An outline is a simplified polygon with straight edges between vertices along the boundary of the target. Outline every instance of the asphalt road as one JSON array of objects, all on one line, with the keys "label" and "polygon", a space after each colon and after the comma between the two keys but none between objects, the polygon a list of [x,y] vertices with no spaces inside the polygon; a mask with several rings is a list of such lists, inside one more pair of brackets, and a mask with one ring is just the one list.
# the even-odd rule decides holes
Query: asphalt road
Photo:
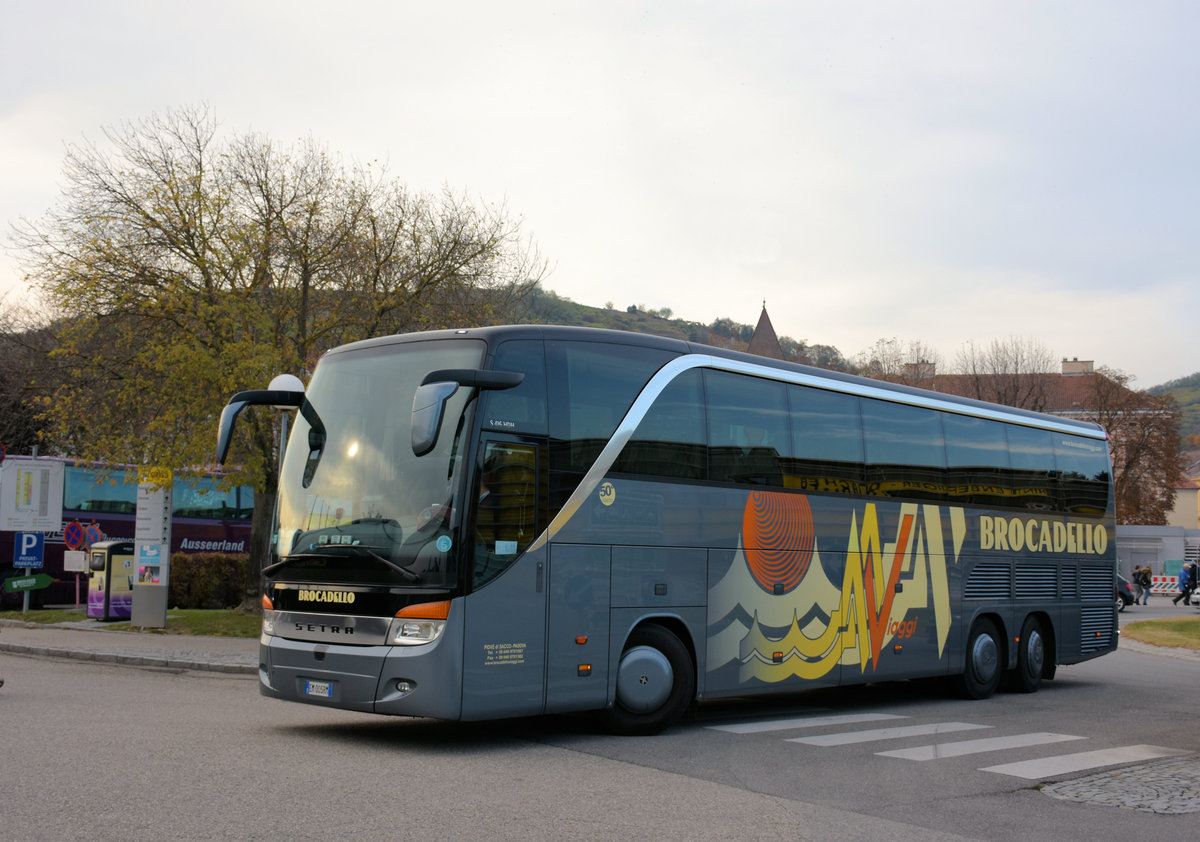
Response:
[{"label": "asphalt road", "polygon": [[[587,717],[555,717],[472,724],[382,718],[273,701],[259,696],[253,677],[194,671],[174,671],[0,654],[0,718],[4,723],[0,785],[0,840],[301,839],[840,839],[1194,839],[1200,832],[1200,785],[1194,786],[1195,811],[1174,813],[1134,806],[1200,767],[1200,660],[1125,647],[1111,656],[1059,670],[1058,678],[1033,695],[1001,693],[984,702],[952,701],[928,686],[897,683],[800,695],[765,703],[703,705],[695,719],[654,738],[620,738],[601,733]],[[1124,793],[1117,806],[1049,794],[1099,775],[1105,779],[1096,789]],[[1149,616],[1200,614],[1152,597],[1152,605],[1122,613],[1122,624]],[[1068,756],[1110,761],[1070,771],[1039,774]]]}]

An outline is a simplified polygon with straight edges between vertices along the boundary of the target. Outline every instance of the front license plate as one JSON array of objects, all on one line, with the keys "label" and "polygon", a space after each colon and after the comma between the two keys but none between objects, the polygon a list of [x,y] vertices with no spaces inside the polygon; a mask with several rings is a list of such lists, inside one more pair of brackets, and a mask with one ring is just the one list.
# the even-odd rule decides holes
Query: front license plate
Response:
[{"label": "front license plate", "polygon": [[327,698],[332,698],[332,684],[329,682],[313,681],[305,681],[305,695]]}]

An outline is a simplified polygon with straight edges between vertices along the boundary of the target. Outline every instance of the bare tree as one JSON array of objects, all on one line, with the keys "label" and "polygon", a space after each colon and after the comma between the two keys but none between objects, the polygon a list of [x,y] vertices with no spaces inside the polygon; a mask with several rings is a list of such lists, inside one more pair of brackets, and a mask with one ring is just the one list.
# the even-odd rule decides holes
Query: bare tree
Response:
[{"label": "bare tree", "polygon": [[855,365],[859,372],[865,376],[890,382],[926,387],[935,374],[940,363],[940,356],[936,350],[916,340],[904,341],[893,337],[879,339],[868,349],[858,354],[855,359]]},{"label": "bare tree", "polygon": [[978,346],[972,341],[965,344],[958,354],[955,367],[961,378],[962,388],[961,394],[979,399],[1037,411],[1045,409],[1050,395],[1047,378],[1055,373],[1055,358],[1048,348],[1036,340],[1012,337],[1006,340],[994,340],[985,347]]},{"label": "bare tree", "polygon": [[1105,366],[1089,378],[1091,408],[1079,416],[1100,423],[1109,434],[1118,523],[1163,526],[1174,504],[1176,483],[1183,475],[1183,464],[1179,444],[1179,411],[1171,396],[1157,396],[1130,388],[1131,376]]}]

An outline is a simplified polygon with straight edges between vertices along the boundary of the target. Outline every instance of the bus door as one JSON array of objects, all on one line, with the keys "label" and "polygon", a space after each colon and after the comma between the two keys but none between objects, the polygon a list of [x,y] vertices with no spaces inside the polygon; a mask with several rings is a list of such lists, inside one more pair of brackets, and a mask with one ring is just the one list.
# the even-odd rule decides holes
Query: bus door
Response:
[{"label": "bus door", "polygon": [[474,543],[466,552],[472,567],[472,593],[464,599],[465,627],[462,717],[468,719],[540,714],[544,704],[548,583],[548,553],[545,545],[532,553],[524,552],[544,525],[539,523],[540,499],[545,492],[539,483],[539,446],[515,437],[488,436],[481,443],[474,490],[475,506],[468,516],[465,533]]},{"label": "bus door", "polygon": [[550,593],[546,712],[552,713],[603,708],[607,702],[608,681],[611,551],[610,545],[554,544],[550,550]]}]

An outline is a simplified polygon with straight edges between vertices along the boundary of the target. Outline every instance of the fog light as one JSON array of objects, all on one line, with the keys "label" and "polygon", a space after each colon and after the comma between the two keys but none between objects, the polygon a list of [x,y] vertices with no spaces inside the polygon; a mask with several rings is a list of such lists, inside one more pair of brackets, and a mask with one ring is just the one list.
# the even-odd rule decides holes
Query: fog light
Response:
[{"label": "fog light", "polygon": [[397,691],[402,695],[406,695],[412,692],[415,688],[415,682],[405,679],[401,679],[396,682]]}]

